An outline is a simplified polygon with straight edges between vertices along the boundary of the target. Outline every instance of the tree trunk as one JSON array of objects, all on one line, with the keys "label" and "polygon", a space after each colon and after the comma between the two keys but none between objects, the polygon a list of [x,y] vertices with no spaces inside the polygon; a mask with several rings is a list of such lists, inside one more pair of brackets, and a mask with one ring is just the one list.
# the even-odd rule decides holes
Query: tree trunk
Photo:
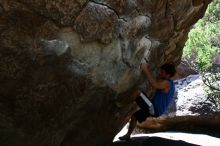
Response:
[{"label": "tree trunk", "polygon": [[154,133],[154,132],[173,131],[177,131],[194,133],[199,134],[205,134],[217,137],[220,137],[220,113],[216,113],[216,114],[209,116],[180,116],[168,117],[170,116],[165,117],[153,118],[149,118],[144,122],[138,125],[139,127],[140,128],[146,130],[146,132]]}]

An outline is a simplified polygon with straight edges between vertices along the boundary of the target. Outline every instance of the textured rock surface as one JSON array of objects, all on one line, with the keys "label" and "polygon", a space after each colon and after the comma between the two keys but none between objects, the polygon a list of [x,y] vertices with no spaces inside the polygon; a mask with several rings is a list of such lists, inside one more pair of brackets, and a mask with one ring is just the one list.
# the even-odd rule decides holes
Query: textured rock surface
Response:
[{"label": "textured rock surface", "polygon": [[208,116],[185,116],[165,117],[161,118],[154,119],[156,118],[149,119],[139,125],[140,126],[143,128],[147,128],[146,129],[149,133],[163,131],[174,131],[190,133],[202,134],[206,134],[212,136],[220,138],[220,133],[219,135],[220,129],[219,125],[220,123],[220,117],[219,113],[215,113],[214,115]]},{"label": "textured rock surface", "polygon": [[177,65],[180,61],[182,49],[186,40],[190,28],[204,13],[210,0],[199,1],[195,0],[157,0],[96,0],[92,1],[78,0],[0,0],[0,114],[0,141],[2,146],[14,145],[23,146],[67,146],[71,145],[84,146],[96,146],[110,143],[117,132],[127,121],[136,107],[132,104],[122,109],[118,109],[112,104],[112,100],[127,97],[139,80],[140,73],[138,66],[144,57],[148,59],[153,70],[166,61],[174,61]]},{"label": "textured rock surface", "polygon": [[174,77],[172,78],[175,80],[177,80],[185,78],[190,75],[194,75],[199,73],[193,69],[189,66],[190,65],[185,62],[186,61],[181,61],[181,62],[176,68],[176,73]]}]

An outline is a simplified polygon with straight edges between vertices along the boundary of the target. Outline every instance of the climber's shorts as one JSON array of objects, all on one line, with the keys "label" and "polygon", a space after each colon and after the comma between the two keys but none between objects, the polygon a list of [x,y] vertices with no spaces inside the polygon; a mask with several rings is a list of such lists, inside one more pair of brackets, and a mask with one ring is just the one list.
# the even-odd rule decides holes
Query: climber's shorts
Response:
[{"label": "climber's shorts", "polygon": [[145,121],[146,118],[150,116],[155,116],[156,114],[155,115],[155,110],[153,105],[149,99],[148,99],[147,95],[143,92],[142,91],[138,97],[137,97],[135,101],[136,101],[137,105],[141,108],[132,115],[138,120],[139,124],[140,123],[144,121]]}]

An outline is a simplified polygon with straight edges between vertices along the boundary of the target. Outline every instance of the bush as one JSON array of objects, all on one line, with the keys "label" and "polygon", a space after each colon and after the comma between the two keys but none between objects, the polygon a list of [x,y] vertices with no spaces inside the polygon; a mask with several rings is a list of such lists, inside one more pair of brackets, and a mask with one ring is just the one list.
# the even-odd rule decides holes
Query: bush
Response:
[{"label": "bush", "polygon": [[[220,0],[213,0],[213,2],[209,5],[205,15],[204,18],[198,21],[190,32],[188,36],[189,38],[185,45],[185,47],[183,53],[183,60],[189,63],[192,68],[198,72],[203,75],[203,80],[204,82],[209,88],[210,93],[215,93],[215,94],[218,98],[220,94],[220,79],[219,75],[220,71],[220,66],[219,66],[213,62],[214,57],[215,57],[220,54]],[[209,76],[207,77],[207,73],[209,73]]]}]

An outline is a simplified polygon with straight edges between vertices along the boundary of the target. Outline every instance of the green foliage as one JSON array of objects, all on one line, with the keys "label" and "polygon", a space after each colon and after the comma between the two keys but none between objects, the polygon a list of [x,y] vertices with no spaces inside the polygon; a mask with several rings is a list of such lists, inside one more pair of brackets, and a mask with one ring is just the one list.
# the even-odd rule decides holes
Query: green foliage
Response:
[{"label": "green foliage", "polygon": [[186,43],[183,53],[183,60],[187,62],[190,66],[201,74],[203,78],[202,78],[204,83],[207,87],[206,89],[208,96],[219,100],[219,104],[220,102],[220,66],[214,64],[213,60],[215,56],[220,55],[220,0],[213,0],[213,2],[209,5],[205,15],[203,19],[199,20],[189,34],[189,38],[187,42]]},{"label": "green foliage", "polygon": [[[215,67],[213,68],[218,70],[216,71],[212,71],[212,73],[208,73],[202,74],[202,76],[203,82],[206,86],[205,90],[208,96],[210,97],[219,98],[219,102],[220,100],[220,71],[219,73],[220,69]],[[220,105],[220,102],[219,103]]]},{"label": "green foliage", "polygon": [[213,2],[211,3],[206,11],[206,13],[203,19],[205,23],[206,22],[209,22],[214,23],[220,20],[220,1],[218,0],[213,0]]},{"label": "green foliage", "polygon": [[218,54],[220,54],[220,4],[220,0],[214,0],[209,6],[203,19],[199,20],[198,22],[190,32],[188,41],[186,43],[183,54],[183,59],[191,63],[192,67],[197,70],[197,71],[202,72],[210,71],[210,69],[213,65],[213,58]]}]

